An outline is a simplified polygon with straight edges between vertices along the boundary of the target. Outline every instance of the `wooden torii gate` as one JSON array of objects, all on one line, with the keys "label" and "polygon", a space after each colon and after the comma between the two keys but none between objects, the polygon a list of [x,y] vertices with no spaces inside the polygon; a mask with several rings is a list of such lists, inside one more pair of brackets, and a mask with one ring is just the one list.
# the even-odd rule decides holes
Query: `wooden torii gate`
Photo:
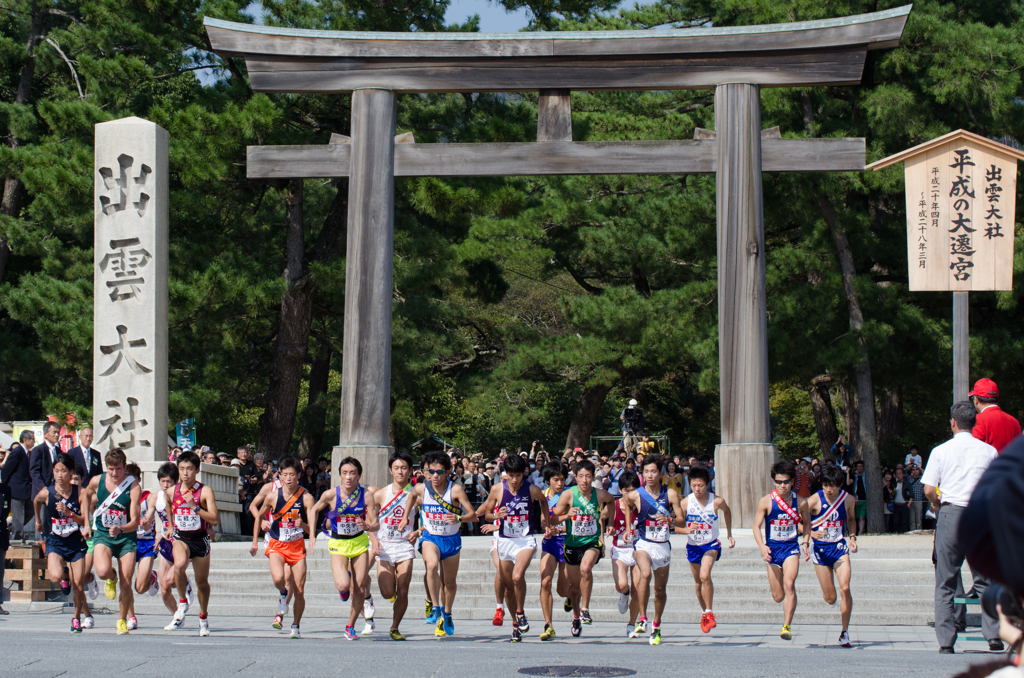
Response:
[{"label": "wooden torii gate", "polygon": [[[750,527],[757,499],[769,489],[768,468],[778,455],[771,442],[767,356],[762,171],[863,171],[866,149],[863,139],[781,139],[778,130],[761,130],[759,88],[855,85],[861,81],[867,50],[897,47],[911,6],[830,20],[759,26],[642,31],[511,33],[363,33],[278,28],[205,19],[211,48],[223,57],[244,57],[253,91],[291,93],[352,93],[351,139],[320,146],[249,147],[247,173],[253,179],[350,177],[340,445],[334,449],[332,466],[348,454],[364,460],[364,481],[379,485],[385,482],[389,437],[394,198],[395,176],[476,176],[716,173],[717,185],[719,332],[722,442],[716,449],[717,488],[729,500],[739,525]],[[395,143],[397,93],[540,91],[537,143]],[[570,90],[650,90],[715,88],[715,133],[698,130],[696,140],[572,142]]]}]

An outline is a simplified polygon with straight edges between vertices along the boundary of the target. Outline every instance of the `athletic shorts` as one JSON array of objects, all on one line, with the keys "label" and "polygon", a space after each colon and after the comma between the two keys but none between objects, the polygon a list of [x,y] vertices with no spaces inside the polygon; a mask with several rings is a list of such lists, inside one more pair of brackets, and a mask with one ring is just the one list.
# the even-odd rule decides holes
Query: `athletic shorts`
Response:
[{"label": "athletic shorts", "polygon": [[767,545],[771,551],[771,559],[770,564],[781,568],[787,559],[794,556],[799,557],[800,551],[797,541],[773,544],[769,542]]},{"label": "athletic shorts", "polygon": [[118,560],[122,557],[130,553],[135,553],[137,549],[137,538],[134,532],[113,537],[106,533],[100,532],[95,532],[93,540],[94,546],[104,545],[109,549],[113,557]]},{"label": "athletic shorts", "polygon": [[532,535],[528,535],[523,537],[499,537],[497,541],[497,551],[499,560],[514,562],[521,551],[527,550],[536,551],[537,545],[536,538]]},{"label": "athletic shorts", "polygon": [[708,544],[698,545],[687,544],[686,548],[688,561],[694,564],[698,564],[702,562],[705,554],[712,551],[717,552],[715,561],[720,560],[722,553],[722,545],[718,539],[713,542]]},{"label": "athletic shorts", "polygon": [[[559,564],[565,562],[564,550],[564,535],[550,539],[542,539],[542,554],[548,554],[554,556]],[[496,543],[495,545],[491,548],[496,548]]]},{"label": "athletic shorts", "polygon": [[172,542],[167,539],[162,539],[159,543],[158,550],[159,554],[167,561],[170,563],[174,563],[173,549]]},{"label": "athletic shorts", "polygon": [[652,570],[657,570],[669,565],[671,561],[671,544],[668,542],[653,542],[641,539],[638,539],[635,546],[635,551],[642,551],[648,554],[652,563]]},{"label": "athletic shorts", "polygon": [[209,535],[198,538],[187,538],[175,535],[173,541],[182,543],[189,549],[189,558],[194,559],[203,558],[209,556],[211,552]]},{"label": "athletic shorts", "polygon": [[570,566],[580,566],[587,551],[592,550],[598,552],[598,558],[594,562],[595,565],[602,558],[603,550],[601,543],[596,543],[582,546],[564,546],[564,556],[566,564]]},{"label": "athletic shorts", "polygon": [[268,558],[275,553],[283,557],[285,563],[292,566],[306,558],[306,548],[305,539],[299,539],[289,542],[285,542],[274,539],[269,539],[267,548],[265,554]]},{"label": "athletic shorts", "polygon": [[848,548],[845,539],[841,541],[832,543],[828,542],[821,543],[815,542],[812,545],[812,562],[816,565],[822,565],[830,568],[834,568],[839,559],[848,554]]},{"label": "athletic shorts", "polygon": [[155,540],[151,539],[139,539],[137,543],[137,561],[145,558],[154,557],[157,555],[155,544]]},{"label": "athletic shorts", "polygon": [[73,563],[85,557],[88,547],[86,542],[79,532],[78,537],[64,538],[48,535],[45,540],[46,554],[53,554],[59,556],[68,564]]},{"label": "athletic shorts", "polygon": [[497,549],[497,538],[496,536],[492,538],[491,544],[490,551],[493,552]]},{"label": "athletic shorts", "polygon": [[859,518],[862,517],[866,517],[867,513],[867,502],[865,501],[857,500],[855,507],[855,517]]},{"label": "athletic shorts", "polygon": [[94,544],[93,538],[88,538],[90,539],[86,540],[87,546],[87,554],[93,554]]},{"label": "athletic shorts", "polygon": [[632,567],[636,566],[635,551],[633,547],[619,548],[612,545],[611,554],[611,558],[613,561],[617,560],[623,562],[628,567]]},{"label": "athletic shorts", "polygon": [[364,532],[356,536],[346,539],[331,538],[329,541],[329,553],[333,555],[341,555],[353,560],[369,550],[369,539],[366,533]]},{"label": "athletic shorts", "polygon": [[448,558],[460,554],[462,547],[462,541],[461,534],[457,534],[449,536],[441,536],[425,531],[418,547],[419,551],[423,553],[423,544],[428,542],[434,544],[440,553],[440,560],[444,560]]},{"label": "athletic shorts", "polygon": [[414,546],[407,541],[378,541],[380,553],[377,557],[378,561],[397,565],[399,563],[414,559],[416,551]]}]

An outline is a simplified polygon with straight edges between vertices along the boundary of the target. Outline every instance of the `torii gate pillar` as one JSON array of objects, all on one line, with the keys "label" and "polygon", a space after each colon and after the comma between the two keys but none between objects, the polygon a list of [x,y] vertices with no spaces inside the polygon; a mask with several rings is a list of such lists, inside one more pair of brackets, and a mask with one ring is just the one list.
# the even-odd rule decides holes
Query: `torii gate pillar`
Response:
[{"label": "torii gate pillar", "polygon": [[715,103],[717,149],[717,210],[720,390],[722,439],[715,452],[716,492],[728,499],[733,515],[733,524],[742,527],[752,527],[757,501],[771,489],[768,473],[777,456],[777,450],[771,442],[767,345],[765,258],[761,152],[761,125],[759,87],[753,84],[731,83],[716,86]]}]

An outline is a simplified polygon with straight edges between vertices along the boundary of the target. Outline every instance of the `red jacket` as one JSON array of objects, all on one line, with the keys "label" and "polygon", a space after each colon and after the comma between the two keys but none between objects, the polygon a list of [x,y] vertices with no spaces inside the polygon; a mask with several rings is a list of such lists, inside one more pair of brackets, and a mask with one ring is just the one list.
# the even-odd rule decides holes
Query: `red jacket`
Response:
[{"label": "red jacket", "polygon": [[977,421],[972,433],[975,438],[983,441],[995,447],[997,451],[1001,453],[1008,443],[1022,432],[1021,426],[1017,419],[1001,410],[996,404],[986,408],[977,415]]}]

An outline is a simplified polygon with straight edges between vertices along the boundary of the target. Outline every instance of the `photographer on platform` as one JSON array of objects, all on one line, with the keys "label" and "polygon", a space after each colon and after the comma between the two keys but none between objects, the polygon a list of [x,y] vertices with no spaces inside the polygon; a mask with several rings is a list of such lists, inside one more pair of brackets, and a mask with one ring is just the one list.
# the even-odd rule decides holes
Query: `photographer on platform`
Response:
[{"label": "photographer on platform", "polygon": [[622,430],[624,447],[627,453],[632,456],[640,433],[646,428],[645,420],[643,411],[639,408],[637,400],[631,399],[626,407],[620,414],[620,419],[622,422]]}]

